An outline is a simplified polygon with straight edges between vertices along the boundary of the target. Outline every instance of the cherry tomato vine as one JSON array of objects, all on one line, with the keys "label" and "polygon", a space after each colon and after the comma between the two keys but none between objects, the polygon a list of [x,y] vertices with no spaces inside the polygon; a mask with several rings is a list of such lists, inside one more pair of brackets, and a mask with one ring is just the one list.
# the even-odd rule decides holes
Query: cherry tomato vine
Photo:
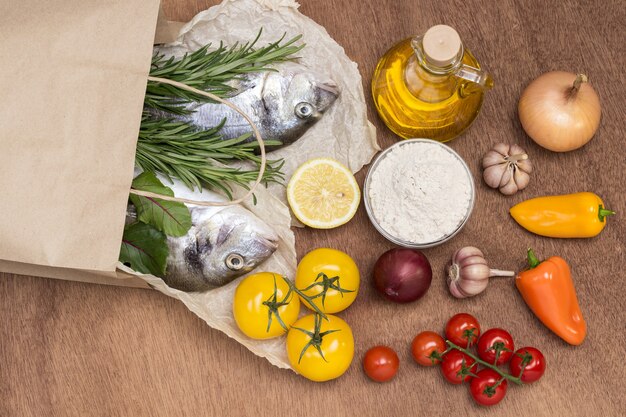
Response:
[{"label": "cherry tomato vine", "polygon": [[[480,405],[489,406],[499,403],[505,396],[509,382],[518,385],[523,385],[539,380],[545,371],[545,359],[538,349],[531,347],[522,348],[515,351],[512,336],[503,329],[490,329],[481,335],[480,326],[474,317],[465,313],[455,315],[449,320],[445,329],[445,340],[435,333],[429,331],[418,334],[412,344],[415,361],[424,366],[431,366],[440,362],[444,378],[455,385],[470,381],[470,392],[475,401]],[[497,365],[509,364],[510,374]],[[475,345],[477,354],[471,350]]]},{"label": "cherry tomato vine", "polygon": [[[484,361],[474,354],[469,350],[461,347],[446,339],[446,344],[450,347],[440,355],[443,356],[452,350],[457,350],[465,354],[471,358],[477,363],[498,373],[502,378],[500,382],[505,379],[517,384],[518,385],[522,385],[523,383],[521,380],[521,373],[517,378],[503,371],[498,367],[485,361]],[[519,355],[522,359],[522,374],[524,370],[524,367],[533,357],[527,353],[523,355]]]}]

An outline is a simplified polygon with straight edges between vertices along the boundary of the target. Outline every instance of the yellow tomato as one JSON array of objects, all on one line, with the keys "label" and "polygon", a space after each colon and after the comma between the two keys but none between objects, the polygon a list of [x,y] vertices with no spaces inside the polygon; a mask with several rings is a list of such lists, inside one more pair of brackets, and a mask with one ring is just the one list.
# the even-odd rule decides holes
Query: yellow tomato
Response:
[{"label": "yellow tomato", "polygon": [[[346,309],[354,302],[358,293],[360,280],[360,274],[357,266],[350,256],[341,251],[327,248],[319,248],[308,253],[298,265],[295,282],[297,288],[310,297],[319,309],[326,313],[336,313]],[[310,308],[306,300],[302,299],[305,305]]]},{"label": "yellow tomato", "polygon": [[352,361],[354,353],[354,341],[352,331],[346,322],[335,316],[327,315],[328,320],[323,319],[319,314],[312,314],[303,317],[292,325],[287,336],[287,352],[290,363],[296,372],[313,381],[320,382],[334,379],[342,375],[349,367]]},{"label": "yellow tomato", "polygon": [[235,291],[233,305],[233,315],[240,330],[249,337],[256,339],[267,339],[283,335],[296,320],[300,309],[300,302],[298,297],[291,289],[291,283],[283,276],[268,272],[262,272],[248,276],[242,280]]}]

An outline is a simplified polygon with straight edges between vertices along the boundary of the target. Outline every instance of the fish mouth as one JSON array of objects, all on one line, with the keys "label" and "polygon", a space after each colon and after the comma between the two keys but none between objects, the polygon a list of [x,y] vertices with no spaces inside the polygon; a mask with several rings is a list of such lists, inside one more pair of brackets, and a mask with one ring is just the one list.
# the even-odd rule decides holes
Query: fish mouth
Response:
[{"label": "fish mouth", "polygon": [[336,83],[330,79],[326,81],[318,84],[317,87],[318,100],[317,105],[317,110],[320,114],[319,116],[329,109],[339,96],[340,92],[338,87]]},{"label": "fish mouth", "polygon": [[267,248],[270,253],[271,253],[275,252],[278,248],[279,244],[278,238],[272,238],[264,236],[257,236],[257,241],[262,245]]},{"label": "fish mouth", "polygon": [[325,91],[336,97],[338,97],[340,93],[338,85],[333,81],[328,81],[321,83],[317,86],[322,90]]}]

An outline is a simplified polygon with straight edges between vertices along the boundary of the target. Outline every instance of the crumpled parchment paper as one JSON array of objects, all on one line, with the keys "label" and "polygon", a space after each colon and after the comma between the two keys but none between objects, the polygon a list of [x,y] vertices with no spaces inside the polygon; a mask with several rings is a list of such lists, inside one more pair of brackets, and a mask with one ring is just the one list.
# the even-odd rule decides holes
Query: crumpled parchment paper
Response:
[{"label": "crumpled parchment paper", "polygon": [[[181,29],[177,42],[159,49],[165,54],[178,56],[197,49],[209,43],[218,44],[222,40],[227,44],[252,41],[262,27],[263,32],[258,44],[262,45],[278,39],[285,33],[287,39],[301,33],[307,46],[299,53],[300,62],[323,74],[328,74],[340,87],[341,95],[328,112],[294,144],[269,154],[269,158],[285,158],[284,170],[287,181],[298,166],[309,159],[316,157],[334,157],[355,172],[369,162],[378,150],[375,128],[368,120],[360,75],[356,64],[347,57],[342,47],[337,44],[320,25],[298,12],[299,4],[292,0],[226,0],[220,4],[200,13]],[[235,290],[242,277],[222,287],[202,293],[187,293],[169,288],[159,277],[139,274],[120,264],[119,269],[141,277],[154,288],[181,301],[210,326],[219,330],[241,343],[254,353],[269,360],[272,364],[281,368],[290,368],[286,353],[285,337],[266,340],[253,340],[242,334],[237,327],[232,314],[232,301]],[[255,193],[259,202],[255,205],[250,200],[243,205],[273,227],[280,237],[279,248],[258,270],[277,272],[291,278],[295,277],[296,263],[295,240],[290,227],[292,221],[286,198],[284,185],[273,185],[268,188],[259,187]],[[245,190],[236,190],[235,197],[241,196]],[[199,192],[196,199],[203,199]]]},{"label": "crumpled parchment paper", "polygon": [[[221,331],[244,345],[257,355],[267,358],[273,364],[282,368],[288,368],[289,364],[284,345],[284,337],[266,340],[252,340],[239,331],[232,313],[233,298],[236,287],[243,277],[239,278],[224,286],[202,293],[188,293],[168,287],[162,279],[148,274],[139,274],[120,263],[117,267],[125,272],[138,276],[143,279],[155,289],[184,303],[186,307],[205,321],[208,325]],[[255,192],[258,204],[254,205],[250,197],[243,205],[271,226],[280,238],[277,251],[258,268],[263,271],[272,271],[288,277],[294,277],[296,268],[296,256],[294,235],[290,228],[290,215],[288,207],[283,204],[273,196],[263,187],[259,187]],[[203,192],[185,192],[184,197],[199,200],[207,200]],[[164,184],[174,189],[185,186],[175,180],[175,185],[170,184],[161,178]],[[237,198],[245,194],[245,190],[239,188],[232,194]]]}]

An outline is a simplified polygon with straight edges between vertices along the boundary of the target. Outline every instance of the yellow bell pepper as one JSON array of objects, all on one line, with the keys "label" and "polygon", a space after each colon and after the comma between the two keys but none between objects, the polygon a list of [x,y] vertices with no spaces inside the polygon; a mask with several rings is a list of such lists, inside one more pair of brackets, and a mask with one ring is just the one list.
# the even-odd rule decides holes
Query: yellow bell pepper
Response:
[{"label": "yellow bell pepper", "polygon": [[543,236],[559,238],[584,238],[596,236],[606,227],[606,216],[616,214],[612,211],[604,208],[604,204],[600,197],[593,193],[587,192],[581,192],[573,194],[541,197],[528,200],[511,207],[510,213],[517,223],[530,232]]}]

